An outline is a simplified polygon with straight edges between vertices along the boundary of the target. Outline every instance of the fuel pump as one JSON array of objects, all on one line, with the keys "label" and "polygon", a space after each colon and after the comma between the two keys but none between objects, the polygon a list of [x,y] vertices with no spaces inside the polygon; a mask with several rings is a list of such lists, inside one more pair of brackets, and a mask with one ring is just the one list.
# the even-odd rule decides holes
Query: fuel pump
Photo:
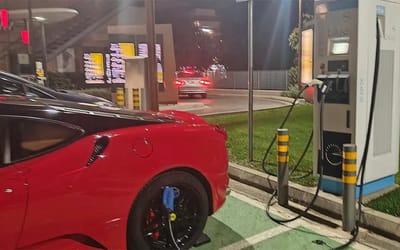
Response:
[{"label": "fuel pump", "polygon": [[[372,125],[369,149],[367,153],[368,163],[365,169],[365,182],[362,190],[364,195],[376,192],[394,185],[395,175],[398,171],[399,157],[399,116],[400,48],[400,19],[396,18],[400,10],[400,0],[387,1],[383,0],[371,0],[367,1],[351,0],[342,1],[322,0],[315,0],[314,77],[323,82],[328,87],[324,102],[323,118],[320,111],[321,93],[315,90],[314,123],[314,131],[323,131],[319,133],[314,133],[313,153],[314,173],[318,173],[320,163],[323,167],[321,187],[324,191],[340,195],[342,191],[342,150],[343,144],[356,144],[360,149],[365,148],[372,95],[376,95],[374,117]],[[378,72],[374,72],[376,39],[376,23],[378,23],[380,34],[380,66]],[[373,92],[373,85],[374,73],[378,73],[376,93]],[[361,162],[362,153],[358,155],[358,162]],[[321,129],[319,119],[323,120]],[[359,179],[357,189],[361,188]]]}]

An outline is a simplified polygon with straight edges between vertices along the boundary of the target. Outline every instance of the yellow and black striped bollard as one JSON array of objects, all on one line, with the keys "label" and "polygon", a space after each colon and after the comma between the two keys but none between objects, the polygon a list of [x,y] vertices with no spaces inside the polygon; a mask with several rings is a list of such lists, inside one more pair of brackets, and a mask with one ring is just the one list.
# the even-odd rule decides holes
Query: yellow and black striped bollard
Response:
[{"label": "yellow and black striped bollard", "polygon": [[132,91],[133,99],[133,109],[135,110],[139,110],[141,109],[140,94],[140,90],[138,88],[134,88]]},{"label": "yellow and black striped bollard", "polygon": [[278,198],[278,204],[282,206],[288,206],[288,185],[289,173],[288,164],[289,158],[288,154],[289,144],[289,138],[288,129],[277,129],[277,152],[278,174],[278,192],[277,190]]},{"label": "yellow and black striped bollard", "polygon": [[124,88],[117,88],[116,91],[116,95],[117,105],[121,107],[125,106],[125,99],[124,92]]},{"label": "yellow and black striped bollard", "polygon": [[342,175],[343,190],[342,219],[342,227],[344,231],[351,231],[355,228],[356,210],[356,199],[357,167],[357,156],[356,145],[352,144],[343,144],[343,152]]}]

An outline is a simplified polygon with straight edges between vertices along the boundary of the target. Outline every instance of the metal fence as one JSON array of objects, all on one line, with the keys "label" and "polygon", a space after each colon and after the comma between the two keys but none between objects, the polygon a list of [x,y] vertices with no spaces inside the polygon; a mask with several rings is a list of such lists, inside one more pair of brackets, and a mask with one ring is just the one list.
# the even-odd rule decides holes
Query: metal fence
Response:
[{"label": "metal fence", "polygon": [[[287,90],[288,86],[288,70],[277,70],[275,71],[253,71],[253,85],[255,90]],[[248,75],[247,71],[228,71],[226,79],[214,79],[214,88],[231,89],[248,89]]]}]

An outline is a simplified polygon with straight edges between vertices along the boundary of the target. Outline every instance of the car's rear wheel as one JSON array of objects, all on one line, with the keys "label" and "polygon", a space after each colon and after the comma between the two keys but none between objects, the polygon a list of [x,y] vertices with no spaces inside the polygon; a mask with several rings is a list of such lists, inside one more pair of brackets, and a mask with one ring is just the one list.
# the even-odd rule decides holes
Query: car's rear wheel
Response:
[{"label": "car's rear wheel", "polygon": [[[137,249],[177,249],[176,243],[180,249],[187,249],[191,247],[202,233],[208,216],[209,203],[207,194],[203,186],[199,180],[191,174],[181,171],[172,171],[160,175],[156,177],[147,185],[140,192],[132,208],[129,218],[127,235],[128,247],[130,250]],[[170,187],[174,190],[175,198],[173,204],[174,209],[172,217],[163,204],[163,193],[166,187]]]}]

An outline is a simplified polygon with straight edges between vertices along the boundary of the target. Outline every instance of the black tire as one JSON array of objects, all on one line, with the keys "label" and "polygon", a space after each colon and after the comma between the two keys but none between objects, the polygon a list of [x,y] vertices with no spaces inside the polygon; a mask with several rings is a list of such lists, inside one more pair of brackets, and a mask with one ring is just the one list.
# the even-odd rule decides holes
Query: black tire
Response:
[{"label": "black tire", "polygon": [[171,221],[171,225],[174,237],[180,249],[189,249],[197,240],[201,235],[207,220],[209,209],[209,203],[207,194],[203,186],[199,180],[191,174],[181,171],[172,171],[160,175],[155,178],[141,190],[131,210],[128,221],[127,240],[129,250],[164,249],[177,249],[174,244],[171,237],[168,222],[168,213],[162,204],[162,191],[165,186],[174,187],[178,188],[179,193],[174,202],[174,212],[176,215],[176,221]]},{"label": "black tire", "polygon": [[203,99],[207,98],[207,94],[205,93],[206,94],[201,94],[201,96]]}]

